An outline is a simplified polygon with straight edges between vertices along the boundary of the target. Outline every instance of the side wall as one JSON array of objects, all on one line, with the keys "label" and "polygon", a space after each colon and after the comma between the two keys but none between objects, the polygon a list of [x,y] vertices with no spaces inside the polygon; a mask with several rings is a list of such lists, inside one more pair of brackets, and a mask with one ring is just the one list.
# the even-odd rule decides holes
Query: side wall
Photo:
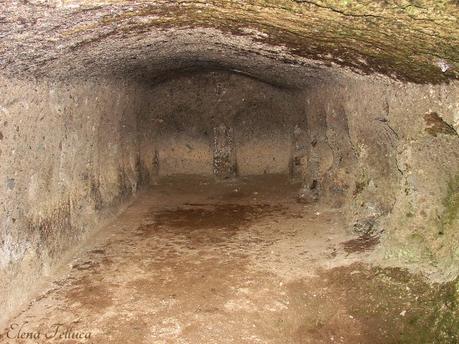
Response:
[{"label": "side wall", "polygon": [[312,139],[317,142],[318,169],[322,199],[347,205],[349,221],[354,231],[364,234],[381,234],[384,258],[390,261],[423,264],[440,278],[453,277],[459,273],[459,251],[456,244],[459,240],[459,85],[448,85],[438,86],[405,84],[388,80],[366,80],[362,78],[318,85],[309,91],[306,99]]},{"label": "side wall", "polygon": [[0,79],[0,278],[2,282],[0,297],[1,321],[19,304],[28,299],[38,277],[51,271],[53,267],[61,261],[68,250],[81,241],[103,220],[105,211],[119,209],[138,188],[140,163],[136,119],[142,105],[144,91],[135,85],[107,80],[67,83],[30,82]]}]

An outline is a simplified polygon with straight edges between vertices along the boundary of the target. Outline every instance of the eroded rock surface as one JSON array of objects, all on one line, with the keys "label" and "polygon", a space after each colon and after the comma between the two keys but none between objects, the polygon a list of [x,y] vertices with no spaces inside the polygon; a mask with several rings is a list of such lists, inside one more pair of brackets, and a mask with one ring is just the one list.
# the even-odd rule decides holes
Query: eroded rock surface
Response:
[{"label": "eroded rock surface", "polygon": [[422,273],[437,281],[454,280],[459,274],[458,228],[459,162],[459,34],[457,1],[290,1],[284,0],[260,1],[48,1],[31,0],[0,2],[0,277],[2,284],[0,303],[4,320],[29,298],[41,278],[51,273],[104,223],[127,205],[140,190],[155,185],[160,178],[172,174],[216,175],[227,181],[239,177],[277,173],[287,175],[298,184],[296,201],[301,205],[338,209],[345,220],[346,233],[360,236],[347,247],[351,250],[371,244],[373,264],[394,266]]},{"label": "eroded rock surface", "polygon": [[[136,75],[143,78],[182,66],[211,63],[228,68],[238,68],[253,74],[251,65],[266,77],[271,73],[260,61],[265,57],[273,59],[278,64],[284,62],[290,65],[307,65],[311,73],[330,65],[347,66],[365,73],[380,72],[400,79],[421,82],[439,82],[458,77],[459,11],[457,2],[426,0],[414,2],[405,1],[365,2],[332,0],[302,1],[283,0],[267,1],[110,1],[75,0],[43,1],[5,1],[0,7],[2,15],[0,30],[2,41],[0,66],[10,74],[50,76],[109,74]],[[280,77],[278,72],[271,77]]]}]

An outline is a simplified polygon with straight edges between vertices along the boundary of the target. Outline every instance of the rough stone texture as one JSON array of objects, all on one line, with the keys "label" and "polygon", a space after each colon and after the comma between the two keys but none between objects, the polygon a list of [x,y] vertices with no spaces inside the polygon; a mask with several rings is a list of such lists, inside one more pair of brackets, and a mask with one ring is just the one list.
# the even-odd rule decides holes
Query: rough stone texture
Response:
[{"label": "rough stone texture", "polygon": [[[150,108],[139,121],[141,140],[141,157],[148,174],[153,174],[155,151],[159,154],[159,175],[178,174],[197,174],[208,175],[217,174],[232,175],[232,172],[223,173],[226,168],[221,171],[213,171],[213,161],[216,154],[218,159],[231,153],[228,169],[237,168],[238,175],[253,175],[271,173],[289,173],[292,157],[294,127],[305,127],[304,103],[301,91],[280,88],[242,75],[219,71],[195,72],[183,75],[156,85],[149,94]],[[232,129],[232,147],[220,148],[214,153],[216,137],[222,126]]]},{"label": "rough stone texture", "polygon": [[188,65],[215,64],[229,68],[239,68],[248,73],[274,77],[272,72],[260,60],[263,56],[272,58],[278,63],[284,61],[294,65],[307,64],[311,73],[332,64],[349,67],[364,72],[379,72],[405,80],[420,82],[439,82],[458,77],[459,9],[455,1],[422,0],[414,2],[402,1],[385,1],[371,2],[328,0],[276,0],[232,1],[226,0],[204,1],[157,1],[31,0],[27,1],[10,1],[0,4],[0,36],[2,40],[0,67],[9,74],[57,76],[107,74],[136,75],[143,78]]},{"label": "rough stone texture", "polygon": [[105,210],[112,211],[125,204],[140,184],[152,184],[159,174],[184,173],[212,174],[212,150],[214,129],[223,124],[233,130],[237,166],[239,174],[292,173],[293,162],[298,160],[304,185],[301,200],[344,208],[351,229],[359,233],[381,236],[379,251],[384,262],[395,265],[405,265],[426,272],[436,279],[454,278],[458,273],[457,233],[459,156],[458,115],[458,88],[456,84],[437,86],[407,84],[388,80],[338,76],[300,88],[281,87],[239,74],[220,71],[192,72],[164,79],[154,85],[114,79],[73,80],[69,83],[2,79],[1,160],[0,177],[3,182],[1,272],[4,283],[1,301],[5,316],[27,298],[38,276],[53,270],[57,263],[90,233],[104,217]]},{"label": "rough stone texture", "polygon": [[[222,183],[203,176],[162,177],[151,191],[142,193],[118,219],[95,235],[94,240],[72,259],[47,288],[19,315],[10,321],[6,329],[0,327],[0,342],[9,343],[31,342],[35,344],[60,343],[161,344],[167,343],[290,344],[385,344],[392,343],[415,344],[456,344],[459,339],[459,324],[458,285],[453,283],[433,284],[423,276],[412,274],[405,269],[368,266],[372,249],[377,242],[366,242],[346,231],[341,210],[326,210],[317,204],[308,207],[291,201],[298,188],[284,176],[267,175],[240,178]],[[39,334],[39,339],[18,340],[19,327],[13,324],[24,324],[21,332]],[[57,339],[67,331],[91,338],[87,340]],[[55,323],[62,324],[53,339],[44,337],[56,331]],[[256,190],[257,200],[252,199]]]},{"label": "rough stone texture", "polygon": [[[457,133],[459,126],[459,89],[457,85],[443,86],[424,86],[394,82],[358,81],[347,79],[332,84],[326,83],[315,88],[315,92],[308,95],[308,101],[311,106],[308,119],[309,125],[315,132],[310,135],[317,138],[316,148],[322,141],[325,148],[315,155],[319,160],[316,165],[325,166],[317,176],[323,198],[329,202],[345,204],[349,211],[349,223],[355,231],[363,233],[383,233],[384,242],[381,247],[388,260],[428,266],[433,277],[454,277],[458,274],[457,230],[458,210],[457,206],[459,165],[459,137]],[[318,124],[312,126],[314,113]],[[435,127],[432,123],[432,113],[435,113]],[[440,128],[433,132],[433,128]]]},{"label": "rough stone texture", "polygon": [[308,203],[319,200],[324,204],[346,208],[350,229],[364,235],[381,235],[385,244],[381,246],[381,253],[391,262],[422,266],[438,278],[453,277],[457,274],[458,256],[454,243],[457,239],[457,178],[459,174],[458,97],[458,85],[433,86],[406,84],[389,80],[363,80],[353,77],[336,76],[332,81],[319,82],[300,89],[277,88],[243,76],[214,71],[207,73],[192,73],[160,83],[154,87],[150,96],[152,109],[141,118],[142,138],[142,165],[155,169],[158,155],[161,174],[192,173],[212,175],[212,150],[214,130],[221,124],[234,129],[234,148],[237,168],[241,175],[272,173],[290,173],[292,177],[303,179],[304,186],[299,195],[300,202]]},{"label": "rough stone texture", "polygon": [[106,80],[70,84],[37,82],[22,82],[0,79],[0,111],[1,115],[0,168],[0,278],[2,285],[0,304],[2,310],[1,321],[16,306],[27,299],[38,278],[53,269],[67,251],[82,241],[100,222],[128,200],[129,196],[136,192],[139,182],[139,161],[136,117],[142,106],[142,88],[128,83],[121,84]]},{"label": "rough stone texture", "polygon": [[[453,278],[459,274],[458,229],[459,146],[458,25],[458,1],[383,1],[373,2],[326,0],[304,1],[273,0],[269,1],[50,1],[30,0],[0,2],[0,203],[0,277],[3,291],[0,296],[3,316],[26,299],[38,276],[53,270],[57,263],[101,223],[107,213],[119,209],[142,184],[154,184],[158,175],[180,173],[213,174],[213,163],[222,151],[226,163],[223,175],[241,174],[287,173],[303,182],[298,201],[344,208],[350,229],[361,234],[380,237],[379,251],[385,262],[420,269],[437,279]],[[216,131],[224,125],[228,140],[213,147]]]},{"label": "rough stone texture", "polygon": [[227,179],[237,177],[238,172],[235,141],[234,129],[222,123],[214,127],[213,134],[214,139],[213,146],[213,172],[215,176],[221,179]]}]

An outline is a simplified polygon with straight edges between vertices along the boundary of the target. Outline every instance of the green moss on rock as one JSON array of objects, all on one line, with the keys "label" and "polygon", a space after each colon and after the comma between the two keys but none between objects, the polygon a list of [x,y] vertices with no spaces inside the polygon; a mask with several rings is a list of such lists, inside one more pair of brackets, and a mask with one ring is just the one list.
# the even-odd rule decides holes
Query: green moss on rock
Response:
[{"label": "green moss on rock", "polygon": [[454,224],[458,222],[459,216],[459,175],[454,178],[448,183],[448,190],[447,195],[443,202],[445,209],[441,222],[441,228],[442,232],[451,228]]}]

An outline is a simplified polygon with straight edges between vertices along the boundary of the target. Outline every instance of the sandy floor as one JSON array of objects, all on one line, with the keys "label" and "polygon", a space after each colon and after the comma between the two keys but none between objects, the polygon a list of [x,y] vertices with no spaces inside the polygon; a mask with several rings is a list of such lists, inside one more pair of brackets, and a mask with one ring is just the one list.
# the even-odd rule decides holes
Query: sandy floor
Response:
[{"label": "sandy floor", "polygon": [[337,210],[319,209],[317,205],[304,205],[294,201],[298,185],[292,185],[280,177],[260,177],[239,182],[216,183],[200,178],[169,178],[140,196],[115,223],[102,230],[89,248],[74,258],[64,275],[54,281],[52,287],[35,300],[16,318],[11,321],[1,340],[10,343],[182,343],[396,343],[399,334],[390,325],[393,318],[403,319],[415,297],[404,295],[403,302],[395,301],[401,298],[399,290],[381,301],[377,296],[386,282],[368,284],[383,272],[392,279],[391,286],[398,282],[405,293],[406,282],[396,278],[397,271],[376,270],[362,263],[378,240],[357,239],[345,231],[342,214]]}]

